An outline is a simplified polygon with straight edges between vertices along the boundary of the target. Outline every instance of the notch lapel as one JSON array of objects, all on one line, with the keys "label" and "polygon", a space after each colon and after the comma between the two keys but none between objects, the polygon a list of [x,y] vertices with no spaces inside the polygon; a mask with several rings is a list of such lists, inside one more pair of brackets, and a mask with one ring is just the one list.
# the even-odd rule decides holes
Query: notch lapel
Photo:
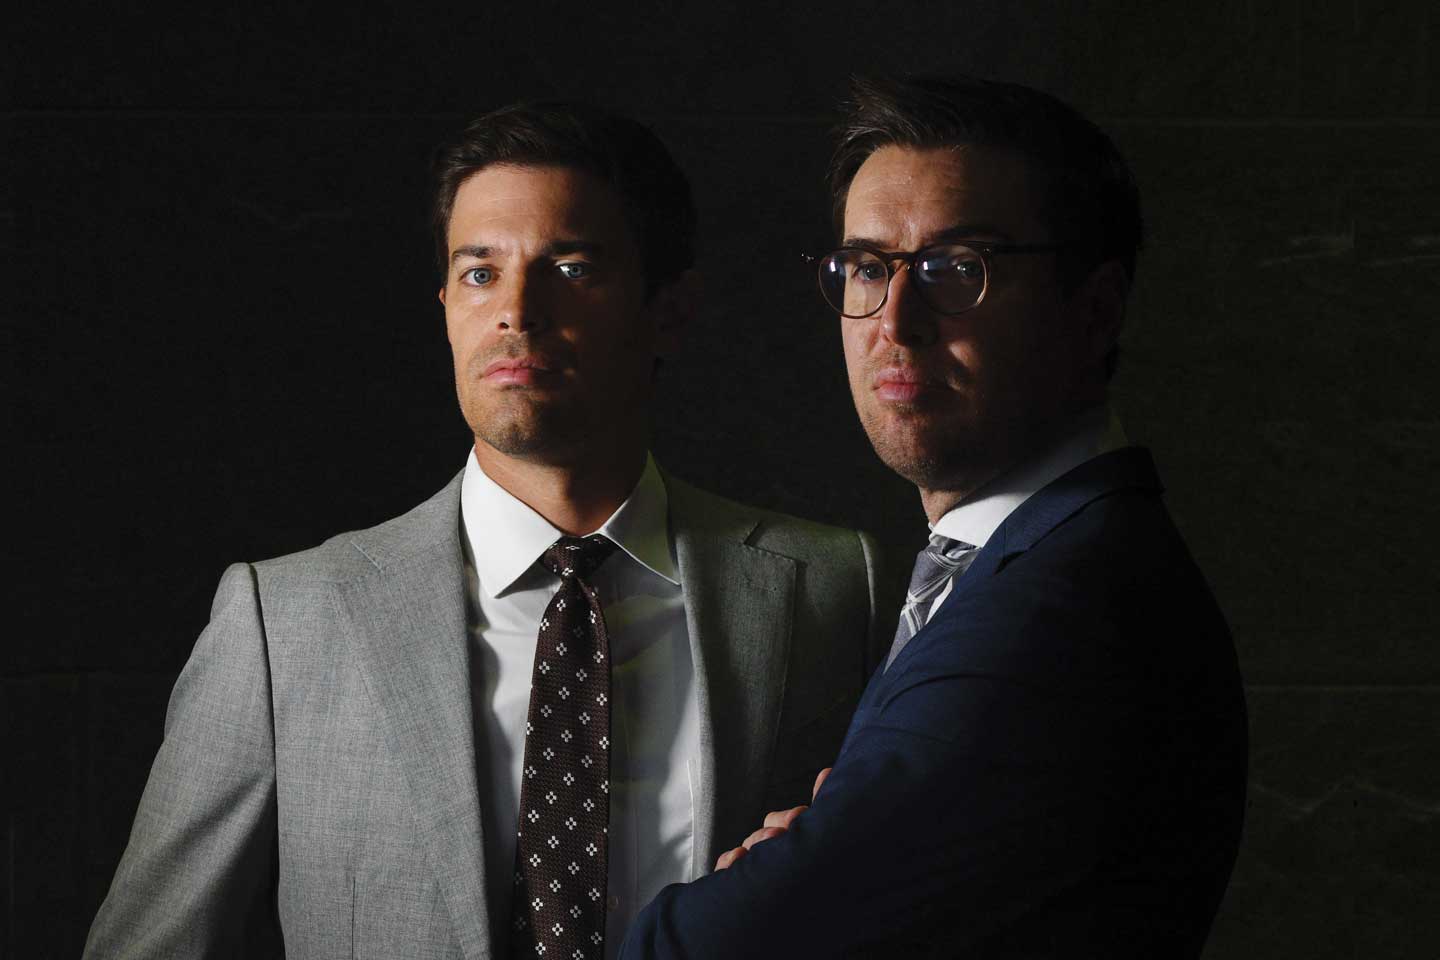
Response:
[{"label": "notch lapel", "polygon": [[424,844],[467,960],[487,960],[491,956],[478,792],[464,606],[463,557],[459,540],[459,479],[423,508],[437,516],[417,516],[417,534],[408,545],[414,551],[389,559],[370,545],[356,545],[378,567],[372,574],[336,585],[336,608],[354,640],[357,663],[391,748],[408,781],[420,839]]},{"label": "notch lapel", "polygon": [[749,833],[769,775],[789,659],[796,573],[796,561],[745,543],[759,521],[735,505],[703,494],[666,476],[672,528],[684,597],[697,696],[700,746],[699,781],[695,794],[694,871],[697,877],[709,873],[718,854],[741,841]]},{"label": "notch lapel", "polygon": [[[930,618],[930,623],[938,622],[942,611],[1004,569],[1005,565],[1030,549],[1048,534],[1096,500],[1122,491],[1133,490],[1159,496],[1163,491],[1152,456],[1146,448],[1128,446],[1098,456],[1075,467],[1028,498],[1005,519],[963,575],[956,579],[950,594]],[[908,660],[907,654],[929,627],[927,623],[911,640],[888,668],[874,676],[861,702],[864,707],[874,699],[874,692],[884,688],[883,676],[891,676],[896,665]]]},{"label": "notch lapel", "polygon": [[1163,491],[1150,451],[1144,448],[1129,445],[1084,462],[1050,483],[1024,502],[1003,522],[975,562],[977,581],[998,572],[1013,558],[1027,551],[1048,534],[1096,500],[1126,490],[1138,490],[1159,496]]}]

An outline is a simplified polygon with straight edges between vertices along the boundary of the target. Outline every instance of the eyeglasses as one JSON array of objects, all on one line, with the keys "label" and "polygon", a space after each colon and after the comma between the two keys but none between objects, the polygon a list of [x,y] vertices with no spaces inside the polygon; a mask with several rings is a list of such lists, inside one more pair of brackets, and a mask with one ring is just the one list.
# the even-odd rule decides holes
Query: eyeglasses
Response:
[{"label": "eyeglasses", "polygon": [[804,255],[805,261],[818,264],[819,287],[827,303],[846,318],[867,318],[881,309],[887,300],[890,282],[902,266],[908,268],[916,290],[925,304],[942,315],[956,315],[977,307],[984,299],[990,285],[991,259],[996,255],[1052,252],[1064,249],[1062,244],[1006,244],[968,242],[935,244],[912,252],[881,252],[855,247],[842,248],[822,257]]}]

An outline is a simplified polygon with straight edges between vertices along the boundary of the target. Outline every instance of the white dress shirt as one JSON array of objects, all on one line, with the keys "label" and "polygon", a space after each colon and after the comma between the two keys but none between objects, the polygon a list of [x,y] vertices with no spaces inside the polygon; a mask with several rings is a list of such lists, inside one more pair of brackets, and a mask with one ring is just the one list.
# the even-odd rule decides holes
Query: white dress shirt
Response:
[{"label": "white dress shirt", "polygon": [[[1129,444],[1118,418],[1107,405],[1101,405],[1083,413],[1060,440],[1049,448],[989,482],[970,499],[960,502],[930,527],[932,532],[974,545],[977,553],[1011,513],[1044,486],[1085,462]],[[953,577],[932,602],[927,612],[926,621],[938,610],[951,591],[954,581]]]},{"label": "white dress shirt", "polygon": [[[630,920],[665,885],[694,878],[694,786],[698,772],[698,708],[682,588],[668,526],[668,498],[654,461],[650,458],[632,494],[598,530],[619,547],[593,575],[609,636],[612,676],[610,830],[606,956],[615,957]],[[562,533],[486,475],[472,453],[467,459],[461,490],[470,642],[474,645],[472,684],[476,722],[477,764],[492,926],[508,931],[525,730],[539,620],[561,581],[536,561]]]}]

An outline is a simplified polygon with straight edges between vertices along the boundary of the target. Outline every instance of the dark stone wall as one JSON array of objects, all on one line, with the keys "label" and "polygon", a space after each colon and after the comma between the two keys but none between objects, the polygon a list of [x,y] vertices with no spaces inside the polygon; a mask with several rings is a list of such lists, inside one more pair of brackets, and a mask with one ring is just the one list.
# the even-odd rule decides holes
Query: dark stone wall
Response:
[{"label": "dark stone wall", "polygon": [[1246,840],[1206,958],[1430,956],[1440,941],[1440,657],[1435,640],[1437,508],[1428,488],[1440,465],[1434,372],[1440,357],[1440,16],[1433,4],[1308,2],[887,5],[836,0],[828,5],[500,4],[441,11],[135,14],[66,5],[10,14],[0,49],[0,362],[6,429],[10,628],[3,639],[4,826],[0,944],[14,958],[75,957],[118,859],[161,730],[168,690],[206,618],[211,590],[226,563],[284,553],[406,510],[461,467],[468,443],[455,404],[424,219],[426,159],[435,141],[470,115],[520,96],[593,96],[649,120],[692,172],[701,209],[708,304],[683,353],[664,369],[657,453],[676,473],[738,498],[870,529],[904,557],[924,534],[918,499],[871,454],[849,406],[837,333],[796,256],[829,240],[821,173],[835,104],[852,69],[959,69],[1037,84],[1078,104],[1114,134],[1140,178],[1150,228],[1115,397],[1131,437],[1152,447],[1169,485],[1169,503],[1234,626],[1252,710],[1253,762]]}]

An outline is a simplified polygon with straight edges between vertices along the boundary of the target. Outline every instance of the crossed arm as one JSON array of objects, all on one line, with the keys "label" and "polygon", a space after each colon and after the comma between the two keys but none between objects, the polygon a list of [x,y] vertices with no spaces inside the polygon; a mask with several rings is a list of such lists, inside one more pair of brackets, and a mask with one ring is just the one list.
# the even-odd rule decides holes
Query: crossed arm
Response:
[{"label": "crossed arm", "polygon": [[901,955],[943,936],[950,947],[980,941],[1090,873],[1096,863],[1103,806],[1085,723],[1052,724],[1062,709],[1049,694],[994,677],[932,675],[894,698],[877,718],[861,718],[833,770],[819,781],[811,806],[775,812],[742,845],[721,856],[716,872],[691,884],[669,886],[636,919],[622,949],[623,958],[668,958],[877,955]]},{"label": "crossed arm", "polygon": [[[785,810],[769,812],[766,816],[761,827],[750,834],[740,845],[725,852],[716,860],[715,871],[724,870],[732,865],[747,853],[756,844],[783,834],[789,827],[796,817],[808,809],[808,805],[800,805]],[[832,768],[827,767],[818,774],[812,788],[812,801]]]}]

